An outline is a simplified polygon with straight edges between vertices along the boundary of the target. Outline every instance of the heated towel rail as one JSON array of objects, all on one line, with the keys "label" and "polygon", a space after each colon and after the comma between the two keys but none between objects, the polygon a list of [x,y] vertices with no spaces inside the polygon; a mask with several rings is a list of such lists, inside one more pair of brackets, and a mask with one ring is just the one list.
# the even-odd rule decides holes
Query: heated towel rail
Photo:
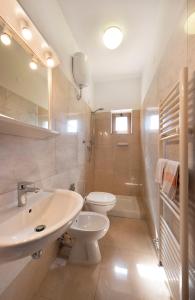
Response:
[{"label": "heated towel rail", "polygon": [[188,70],[186,66],[181,72],[180,78],[179,80],[170,91],[166,98],[160,102],[159,111],[160,135],[159,142],[160,157],[164,157],[167,158],[167,151],[166,147],[172,143],[177,147],[177,152],[179,152],[179,157],[178,157],[180,165],[179,170],[179,186],[177,195],[175,201],[169,199],[167,195],[160,190],[159,221],[159,261],[164,267],[173,299],[178,300],[189,300],[188,267],[188,184],[188,105],[187,101],[188,95]]}]

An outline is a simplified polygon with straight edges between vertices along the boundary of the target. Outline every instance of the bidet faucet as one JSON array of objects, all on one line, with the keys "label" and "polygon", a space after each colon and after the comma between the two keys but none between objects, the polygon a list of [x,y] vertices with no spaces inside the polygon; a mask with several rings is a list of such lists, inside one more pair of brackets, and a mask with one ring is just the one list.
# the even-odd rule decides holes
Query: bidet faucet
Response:
[{"label": "bidet faucet", "polygon": [[17,186],[18,194],[18,207],[21,207],[26,205],[27,199],[27,194],[28,192],[32,192],[37,193],[40,189],[34,186],[30,186],[35,184],[32,182],[24,181],[22,182],[18,182]]}]

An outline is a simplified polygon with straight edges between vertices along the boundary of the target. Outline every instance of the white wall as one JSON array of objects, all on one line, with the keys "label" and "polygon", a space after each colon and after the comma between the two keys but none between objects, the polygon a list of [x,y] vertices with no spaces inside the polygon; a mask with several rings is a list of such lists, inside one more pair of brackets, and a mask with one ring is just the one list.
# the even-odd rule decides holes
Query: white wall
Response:
[{"label": "white wall", "polygon": [[[144,68],[142,72],[141,97],[141,102],[143,102],[152,81],[157,70],[158,66],[165,51],[167,45],[175,28],[178,23],[178,19],[185,6],[186,2],[185,0],[164,0],[161,4],[162,8],[158,11],[160,12],[156,19],[156,37],[155,42],[151,50],[150,56],[146,62]],[[180,22],[180,26],[184,26],[184,23]]]},{"label": "white wall", "polygon": [[134,109],[140,109],[141,95],[140,93],[141,89],[141,79],[138,77],[127,77],[127,76],[122,78],[110,80],[109,81],[97,82],[94,83],[94,109],[101,107],[103,107],[105,111],[109,111],[112,109],[125,109],[129,108]]},{"label": "white wall", "polygon": [[[31,0],[19,0],[18,2],[20,3],[37,28],[43,36],[51,46],[56,52],[59,57],[61,63],[61,67],[66,77],[74,84],[74,81],[72,75],[72,57],[74,53],[78,51],[83,51],[78,46],[76,42],[68,25],[67,24],[57,0],[50,0],[52,1],[44,0],[39,1]],[[91,107],[93,104],[93,83],[91,82],[90,86],[84,90],[84,98]]]}]

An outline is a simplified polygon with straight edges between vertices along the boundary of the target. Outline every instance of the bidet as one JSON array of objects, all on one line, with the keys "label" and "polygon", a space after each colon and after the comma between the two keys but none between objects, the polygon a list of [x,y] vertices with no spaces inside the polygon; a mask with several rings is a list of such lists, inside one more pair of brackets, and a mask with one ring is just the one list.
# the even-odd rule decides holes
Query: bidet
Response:
[{"label": "bidet", "polygon": [[85,211],[81,211],[68,230],[71,236],[75,238],[75,241],[72,248],[69,259],[69,262],[73,263],[86,264],[98,264],[101,260],[101,255],[99,247],[98,240],[104,237],[107,232],[109,228],[110,224],[108,217],[104,215],[94,212]]}]

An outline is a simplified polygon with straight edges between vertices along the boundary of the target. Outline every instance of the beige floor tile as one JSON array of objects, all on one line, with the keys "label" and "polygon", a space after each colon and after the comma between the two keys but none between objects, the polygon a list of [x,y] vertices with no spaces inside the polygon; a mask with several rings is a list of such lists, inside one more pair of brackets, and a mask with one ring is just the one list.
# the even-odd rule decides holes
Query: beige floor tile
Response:
[{"label": "beige floor tile", "polygon": [[56,293],[58,293],[59,289],[60,291],[63,284],[64,268],[57,268],[53,270],[49,270],[49,271],[45,279],[42,283],[38,292],[38,295],[46,298],[50,300],[53,299],[55,299]]},{"label": "beige floor tile", "polygon": [[151,242],[146,224],[143,220],[135,220],[115,217],[111,217],[111,226],[109,232],[100,243],[100,248],[102,256],[102,260],[100,264],[92,266],[73,265],[69,264],[65,266],[61,265],[57,265],[49,270],[48,274],[41,286],[39,291],[33,300],[158,300],[170,300],[168,291],[163,280],[161,272],[162,268],[158,268],[158,261]]},{"label": "beige floor tile", "polygon": [[101,269],[96,294],[95,300],[100,300],[131,299],[154,300],[152,299],[169,300],[169,295],[162,277],[162,268],[159,268],[157,259],[154,255],[144,254],[141,252],[133,252],[128,250],[114,249],[110,246],[104,246],[102,249],[102,258]]},{"label": "beige floor tile", "polygon": [[100,265],[94,266],[88,266],[90,267],[85,266],[73,265],[68,264],[66,267],[57,267],[56,269],[50,270],[47,276],[42,284],[38,293],[40,296],[48,298],[50,300],[73,300],[77,299],[82,300],[90,300],[94,299],[99,273]]},{"label": "beige floor tile", "polygon": [[100,245],[109,245],[115,248],[126,249],[130,249],[133,251],[139,251],[145,253],[149,253],[154,255],[154,252],[151,240],[149,236],[148,230],[146,225],[144,221],[142,220],[135,220],[126,218],[110,217],[111,226],[110,229],[105,237],[100,241]]},{"label": "beige floor tile", "polygon": [[68,296],[67,300],[73,300],[77,299],[84,300],[90,300],[94,299],[100,269],[100,265],[94,266],[86,266],[68,265],[66,270],[65,273],[65,289]]},{"label": "beige floor tile", "polygon": [[136,288],[135,281],[133,275],[132,277],[128,274],[128,270],[127,268],[123,266],[123,267],[116,266],[112,268],[101,268],[100,275],[96,291],[95,300],[120,300],[118,299],[129,300],[135,300],[139,299],[136,295]]},{"label": "beige floor tile", "polygon": [[47,298],[43,297],[39,295],[35,295],[32,300],[50,300]]},{"label": "beige floor tile", "polygon": [[149,264],[158,265],[158,262],[157,257],[151,254],[146,254],[141,251],[133,251],[130,249],[112,248],[114,247],[107,245],[103,245],[105,246],[101,246],[102,261],[101,266],[104,267],[113,267],[117,265],[121,266],[125,265],[131,268],[135,266],[139,263],[144,263]]}]

